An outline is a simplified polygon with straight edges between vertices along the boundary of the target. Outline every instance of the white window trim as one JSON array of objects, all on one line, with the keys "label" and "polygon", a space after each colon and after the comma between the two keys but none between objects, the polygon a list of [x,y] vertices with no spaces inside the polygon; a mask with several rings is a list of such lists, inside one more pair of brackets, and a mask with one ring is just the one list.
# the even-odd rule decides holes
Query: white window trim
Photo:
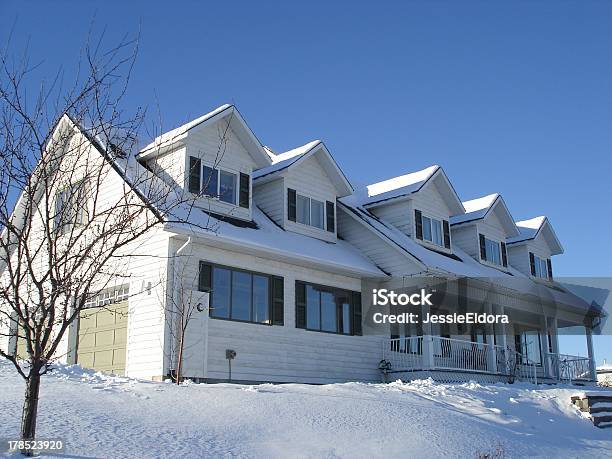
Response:
[{"label": "white window trim", "polygon": [[503,257],[501,245],[501,241],[498,241],[490,238],[485,235],[483,235],[485,239],[485,257],[486,255],[486,242],[487,240],[493,243],[496,243],[498,247],[499,251],[500,263],[498,264],[495,263],[486,259],[481,259],[481,261],[493,267],[501,268],[505,268],[503,265]]},{"label": "white window trim", "polygon": [[[533,278],[540,280],[546,280],[544,281],[550,280],[548,273],[548,261],[547,263],[548,258],[542,257],[534,252],[532,251],[534,258],[534,263],[536,267],[536,274],[531,274],[531,267],[530,269],[530,273]],[[543,273],[544,273],[544,277],[537,275],[538,269],[538,265],[542,272],[542,263],[544,264],[544,268]]]},{"label": "white window trim", "polygon": [[[326,232],[327,213],[326,204],[327,200],[323,200],[301,193],[296,190],[296,218],[295,222],[291,221],[291,223],[295,223],[304,227],[311,228],[319,231]],[[310,224],[303,223],[298,221],[297,201],[299,196],[303,198],[307,198],[309,201],[309,218]],[[322,224],[322,228],[312,225],[312,200],[314,200],[322,203],[323,213]]]},{"label": "white window trim", "polygon": [[[429,246],[436,248],[436,250],[442,250],[446,252],[451,253],[452,251],[452,237],[450,233],[450,226],[449,229],[449,240],[451,248],[446,248],[444,245],[444,226],[443,222],[444,218],[434,217],[429,214],[426,214],[421,211],[421,222],[423,229],[423,239],[416,238],[416,221],[414,222],[415,230],[415,240]],[[439,245],[433,241],[433,229],[431,231],[432,241],[425,239],[425,234],[423,222],[423,218],[427,218],[433,221],[434,220],[440,222],[441,238],[441,245]],[[431,228],[433,228],[432,224]]]},{"label": "white window trim", "polygon": [[[200,184],[201,196],[208,198],[227,205],[239,207],[239,190],[240,186],[239,182],[240,178],[240,172],[230,169],[209,164],[202,161],[200,173]],[[220,199],[221,175],[221,171],[234,175],[235,179],[234,192],[234,203],[224,201]],[[217,172],[217,192],[215,196],[210,195],[204,192],[203,188],[204,184],[204,167],[208,167]]]}]

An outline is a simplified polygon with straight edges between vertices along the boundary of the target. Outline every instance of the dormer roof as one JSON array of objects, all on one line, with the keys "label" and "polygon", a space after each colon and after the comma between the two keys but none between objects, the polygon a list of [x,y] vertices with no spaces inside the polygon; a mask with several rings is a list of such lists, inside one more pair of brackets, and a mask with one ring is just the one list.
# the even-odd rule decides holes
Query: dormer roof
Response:
[{"label": "dormer roof", "polygon": [[482,197],[462,202],[467,213],[454,216],[450,218],[451,225],[458,225],[470,223],[485,219],[489,216],[495,214],[503,226],[505,233],[511,237],[515,237],[521,235],[501,195],[497,193],[493,193]]},{"label": "dormer roof", "polygon": [[422,170],[406,174],[366,186],[367,195],[361,197],[362,204],[367,208],[371,208],[379,206],[392,201],[410,198],[412,194],[417,193],[426,187],[436,183],[446,203],[454,214],[463,214],[465,211],[460,199],[442,168],[437,165],[433,165]]},{"label": "dormer roof", "polygon": [[263,146],[246,123],[238,110],[234,105],[224,104],[214,110],[157,137],[149,144],[140,150],[136,157],[138,160],[149,159],[172,149],[177,145],[183,143],[190,133],[195,130],[200,129],[223,120],[228,120],[232,130],[245,147],[258,167],[264,167],[270,165],[270,158]]},{"label": "dormer roof", "polygon": [[319,162],[328,175],[336,189],[339,197],[347,196],[353,193],[353,188],[325,145],[321,140],[315,140],[306,144],[283,153],[274,153],[269,147],[265,150],[272,164],[266,167],[254,171],[253,178],[258,185],[280,177],[289,170],[297,166],[306,159],[314,156]]},{"label": "dormer roof", "polygon": [[548,245],[553,255],[562,254],[564,250],[549,220],[546,216],[539,216],[531,219],[516,222],[516,225],[519,231],[519,235],[507,239],[507,244],[517,244],[540,238],[544,238],[544,240]]}]

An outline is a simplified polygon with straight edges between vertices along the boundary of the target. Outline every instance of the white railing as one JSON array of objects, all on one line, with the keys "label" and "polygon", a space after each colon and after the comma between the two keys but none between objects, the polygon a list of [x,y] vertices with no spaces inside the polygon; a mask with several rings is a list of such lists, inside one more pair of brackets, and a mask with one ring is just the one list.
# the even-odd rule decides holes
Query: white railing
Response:
[{"label": "white railing", "polygon": [[383,359],[391,363],[392,369],[407,371],[413,371],[423,368],[422,358],[423,346],[423,336],[417,336],[415,337],[409,337],[395,338],[383,341]]},{"label": "white railing", "polygon": [[433,343],[434,367],[441,369],[464,370],[474,372],[495,372],[492,363],[493,349],[492,345],[436,336],[432,336]]},{"label": "white railing", "polygon": [[[471,372],[472,373],[490,373],[505,376],[513,380],[518,379],[531,381],[537,384],[541,367],[513,350],[502,346],[436,336],[418,336],[412,337],[395,338],[383,341],[383,358],[382,363],[388,364],[387,373],[433,369]],[[429,348],[431,356],[424,355]],[[426,344],[423,339],[430,339]]]},{"label": "white railing", "polygon": [[571,383],[577,380],[592,380],[591,369],[591,362],[589,358],[562,354],[546,354],[545,358],[551,378],[561,381],[565,381]]}]

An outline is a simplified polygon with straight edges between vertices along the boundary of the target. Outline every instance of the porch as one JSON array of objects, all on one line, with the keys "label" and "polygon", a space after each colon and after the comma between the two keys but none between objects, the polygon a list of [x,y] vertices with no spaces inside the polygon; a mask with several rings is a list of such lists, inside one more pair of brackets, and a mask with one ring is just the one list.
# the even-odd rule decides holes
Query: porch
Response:
[{"label": "porch", "polygon": [[386,377],[393,375],[411,377],[410,373],[429,374],[442,373],[446,375],[453,374],[469,378],[511,382],[517,380],[535,383],[555,383],[560,382],[569,383],[588,384],[597,380],[592,370],[594,366],[590,358],[543,351],[539,363],[507,346],[436,336],[419,336],[394,338],[383,340],[381,370]]}]

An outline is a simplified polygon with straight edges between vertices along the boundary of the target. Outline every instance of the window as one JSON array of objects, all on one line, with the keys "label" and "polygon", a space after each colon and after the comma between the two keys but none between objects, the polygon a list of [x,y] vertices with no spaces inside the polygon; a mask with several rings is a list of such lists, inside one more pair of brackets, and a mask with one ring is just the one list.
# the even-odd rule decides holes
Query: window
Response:
[{"label": "window", "polygon": [[217,197],[218,195],[218,170],[207,166],[203,166],[203,177],[202,190],[203,194],[210,196]]},{"label": "window", "polygon": [[211,291],[210,304],[210,317],[266,324],[283,325],[283,313],[284,296],[283,278],[226,267],[200,262],[199,291]]},{"label": "window", "polygon": [[547,260],[534,255],[533,257],[534,259],[535,277],[541,278],[544,279],[548,279],[548,271]]},{"label": "window", "polygon": [[522,364],[541,364],[541,349],[539,332],[536,330],[532,330],[523,332],[515,337],[517,351],[522,354]]},{"label": "window", "polygon": [[194,193],[216,198],[223,202],[235,205],[239,203],[240,207],[248,208],[250,205],[250,175],[242,173],[238,174],[225,170],[215,168],[202,164],[200,159],[194,157],[190,157],[189,186],[189,191]]},{"label": "window", "polygon": [[447,249],[451,249],[450,226],[448,220],[440,220],[430,217],[424,216],[420,210],[414,209],[415,235],[416,239],[430,242],[436,245]]},{"label": "window", "polygon": [[64,234],[70,231],[73,226],[79,226],[84,224],[86,220],[86,201],[85,186],[83,181],[69,186],[61,191],[57,192],[55,200],[55,208],[54,225],[59,234]]},{"label": "window", "polygon": [[106,289],[102,291],[91,297],[87,298],[84,305],[86,308],[93,307],[98,307],[118,303],[125,301],[129,298],[129,285],[125,284],[117,287],[111,288]]},{"label": "window", "polygon": [[325,206],[324,202],[298,194],[296,194],[296,221],[299,223],[315,227],[320,229],[324,229],[325,219]]},{"label": "window", "polygon": [[232,204],[236,204],[236,191],[237,175],[226,171],[220,170],[219,175],[219,199],[224,202]]},{"label": "window", "polygon": [[486,261],[494,264],[501,265],[501,255],[500,246],[498,242],[485,238],[485,245]]},{"label": "window", "polygon": [[424,216],[421,216],[422,224],[423,240],[430,242],[439,246],[444,246],[442,227],[442,222],[436,219]]},{"label": "window", "polygon": [[310,330],[349,335],[361,335],[361,296],[359,292],[355,292],[296,281],[296,327]]},{"label": "window", "polygon": [[307,225],[310,225],[310,199],[304,196],[297,194],[297,222]]}]

